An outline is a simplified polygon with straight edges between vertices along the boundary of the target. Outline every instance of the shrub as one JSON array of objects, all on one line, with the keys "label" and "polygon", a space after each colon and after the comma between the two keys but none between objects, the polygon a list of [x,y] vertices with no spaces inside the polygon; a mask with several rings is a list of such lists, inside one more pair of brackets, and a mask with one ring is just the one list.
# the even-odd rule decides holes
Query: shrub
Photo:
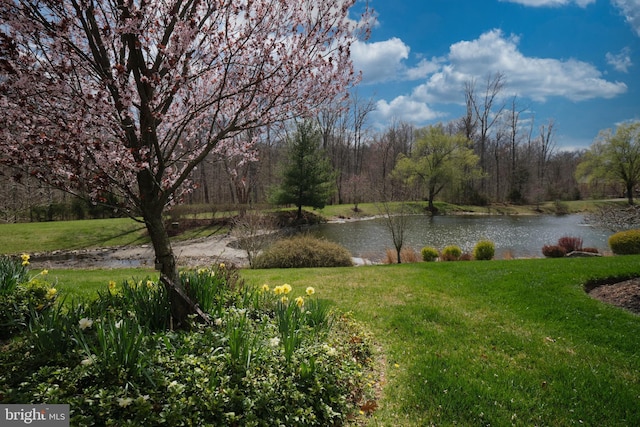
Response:
[{"label": "shrub", "polygon": [[608,243],[613,253],[617,255],[640,254],[640,229],[633,229],[616,233],[609,237]]},{"label": "shrub", "polygon": [[474,259],[479,260],[490,260],[494,258],[495,252],[495,246],[492,241],[484,240],[485,241],[480,241],[476,244],[474,248],[473,255]]},{"label": "shrub", "polygon": [[351,255],[347,249],[336,243],[335,243],[305,235],[281,240],[274,244],[256,258],[254,264],[254,268],[298,268],[321,267],[330,267],[353,266]]},{"label": "shrub", "polygon": [[18,332],[26,329],[31,318],[35,315],[48,309],[53,306],[57,298],[57,291],[45,278],[47,272],[45,270],[29,279],[28,274],[29,257],[25,254],[20,261],[3,257],[0,263],[0,280],[4,280],[0,285],[0,339],[8,338]]},{"label": "shrub", "polygon": [[462,255],[462,251],[460,247],[456,245],[450,245],[446,247],[442,250],[442,254],[441,259],[444,261],[452,261],[459,260]]},{"label": "shrub", "polygon": [[426,246],[421,249],[421,253],[423,261],[429,262],[433,262],[434,261],[438,258],[439,254],[438,250],[432,247],[430,247]]},{"label": "shrub", "polygon": [[[187,273],[190,283],[215,284],[215,296],[222,298],[224,308],[211,325],[193,324],[190,330],[148,332],[138,313],[103,303],[91,305],[81,304],[67,311],[60,308],[35,323],[32,334],[10,342],[0,353],[0,364],[7,369],[0,376],[3,403],[34,401],[66,402],[74,408],[70,424],[80,426],[108,425],[282,425],[315,426],[344,425],[356,415],[362,404],[375,395],[373,368],[373,347],[367,334],[352,318],[333,311],[327,301],[317,299],[311,286],[294,298],[291,285],[286,284],[272,288],[266,284],[259,289],[246,285],[231,286],[221,268]],[[136,286],[125,292],[141,291],[141,295],[126,294],[122,299],[140,302],[153,286],[143,281],[132,281]],[[108,294],[123,295],[123,291],[112,286]],[[42,351],[52,345],[65,354]],[[51,339],[65,340],[64,346]],[[61,329],[52,335],[47,329]],[[140,309],[136,302],[128,307]],[[37,334],[44,328],[48,334]],[[154,298],[148,304],[159,303]]]},{"label": "shrub", "polygon": [[565,252],[568,253],[576,251],[582,251],[583,242],[582,238],[576,237],[564,236],[559,239],[557,245],[565,249]]},{"label": "shrub", "polygon": [[26,282],[28,279],[27,273],[28,273],[28,255],[23,255],[25,261],[21,262],[6,256],[0,256],[0,295],[3,295],[12,292],[18,284]]},{"label": "shrub", "polygon": [[542,247],[542,252],[545,257],[552,258],[558,258],[563,257],[567,254],[566,249],[561,246],[555,245],[546,245]]}]

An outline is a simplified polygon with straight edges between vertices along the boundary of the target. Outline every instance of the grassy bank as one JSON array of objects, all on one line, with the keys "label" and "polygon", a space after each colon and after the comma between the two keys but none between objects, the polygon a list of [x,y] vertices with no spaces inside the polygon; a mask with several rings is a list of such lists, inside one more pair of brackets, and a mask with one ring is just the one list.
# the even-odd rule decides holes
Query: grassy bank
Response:
[{"label": "grassy bank", "polygon": [[[380,358],[385,371],[382,394],[378,407],[369,420],[369,426],[532,425],[547,426],[596,425],[619,426],[640,425],[640,352],[640,317],[591,299],[582,289],[589,280],[640,275],[640,255],[587,259],[542,259],[480,262],[425,263],[349,268],[267,270],[244,270],[240,273],[249,283],[277,285],[288,283],[298,290],[313,286],[317,293],[365,324],[380,345]],[[150,274],[145,270],[58,270],[49,273],[60,282],[59,288],[62,293],[84,293],[106,288],[107,281]]]}]

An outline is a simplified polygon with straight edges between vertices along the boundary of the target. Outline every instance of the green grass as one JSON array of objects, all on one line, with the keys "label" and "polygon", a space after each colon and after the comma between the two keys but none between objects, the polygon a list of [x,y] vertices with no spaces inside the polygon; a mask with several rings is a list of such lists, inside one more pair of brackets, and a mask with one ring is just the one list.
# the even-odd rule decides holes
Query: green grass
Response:
[{"label": "green grass", "polygon": [[128,218],[111,219],[45,222],[34,223],[0,224],[0,254],[14,254],[24,252],[32,253],[65,249],[77,249],[99,247],[117,246],[131,244],[141,244],[148,241],[144,224],[140,223]]},{"label": "green grass", "polygon": [[155,280],[158,278],[158,273],[152,269],[132,268],[125,268],[121,269],[71,269],[49,270],[47,277],[59,292],[61,296],[66,297],[66,302],[69,303],[79,299],[92,300],[97,297],[97,292],[107,292],[109,281],[114,281],[119,284],[126,280],[132,279],[137,280],[142,280],[149,277]]},{"label": "green grass", "polygon": [[640,354],[640,317],[591,299],[581,288],[589,279],[640,274],[640,256],[590,259],[526,260],[479,262],[432,263],[333,269],[243,271],[242,276],[252,283],[291,284],[295,289],[313,286],[319,296],[330,299],[343,310],[349,310],[368,326],[382,346],[386,369],[386,383],[381,406],[369,424],[376,426],[472,425],[536,425],[541,426],[598,425],[617,426],[640,425]]},{"label": "green grass", "polygon": [[[349,311],[371,331],[380,346],[380,357],[385,370],[384,386],[378,409],[369,420],[369,426],[482,425],[527,425],[550,426],[593,425],[621,426],[640,425],[640,317],[590,298],[582,288],[589,280],[640,275],[640,255],[585,259],[541,259],[409,264],[344,268],[256,270],[241,270],[241,276],[250,283],[276,285],[290,283],[295,295],[303,293],[307,286],[315,287],[317,297],[328,300],[342,310]],[[141,279],[153,274],[149,269],[108,270],[56,270],[48,272],[51,278],[57,278],[61,294],[91,296],[98,289],[105,290],[109,280]]]},{"label": "green grass", "polygon": [[[28,223],[20,223],[0,224],[0,254],[37,253],[58,250],[71,250],[145,244],[150,242],[146,229],[144,224],[128,218],[64,221]],[[201,226],[189,230],[173,239],[177,241],[207,237],[222,231],[218,226]]]}]

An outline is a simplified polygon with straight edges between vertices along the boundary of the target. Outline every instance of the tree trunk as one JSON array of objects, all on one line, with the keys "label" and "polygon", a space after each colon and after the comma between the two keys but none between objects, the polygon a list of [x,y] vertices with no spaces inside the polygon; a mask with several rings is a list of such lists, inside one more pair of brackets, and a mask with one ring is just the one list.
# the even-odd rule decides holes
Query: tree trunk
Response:
[{"label": "tree trunk", "polygon": [[195,305],[188,297],[186,292],[182,287],[175,256],[172,250],[170,240],[162,219],[162,209],[153,209],[145,212],[144,216],[145,224],[153,245],[155,256],[155,263],[156,269],[160,271],[163,283],[169,296],[171,315],[173,319],[174,327],[179,327],[186,324],[188,315],[193,314]]},{"label": "tree trunk", "polygon": [[632,185],[627,185],[627,192],[628,204],[631,206],[635,205],[634,204],[633,194],[633,190],[634,186]]},{"label": "tree trunk", "polygon": [[[148,171],[141,171],[138,175],[138,182],[141,194],[140,206],[145,224],[154,249],[156,270],[161,272],[161,281],[164,285],[169,296],[170,309],[174,327],[181,327],[185,325],[189,315],[198,312],[196,305],[191,301],[181,283],[175,256],[172,250],[170,239],[163,221],[163,213],[165,205],[158,197],[158,189]],[[205,315],[204,320],[208,320]]]}]

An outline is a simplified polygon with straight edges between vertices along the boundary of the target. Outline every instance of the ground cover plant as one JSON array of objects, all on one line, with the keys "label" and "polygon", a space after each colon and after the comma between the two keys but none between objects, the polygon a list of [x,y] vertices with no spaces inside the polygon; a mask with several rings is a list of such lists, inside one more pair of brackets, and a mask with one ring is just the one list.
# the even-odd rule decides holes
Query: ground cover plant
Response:
[{"label": "ground cover plant", "polygon": [[[290,284],[247,286],[223,264],[216,267],[183,272],[181,278],[185,287],[208,315],[210,323],[193,321],[187,330],[172,330],[168,299],[164,287],[151,277],[106,282],[92,300],[67,300],[48,282],[39,285],[33,303],[23,305],[28,312],[5,339],[0,356],[0,403],[67,403],[71,409],[71,426],[169,425],[306,426],[343,425],[358,415],[360,406],[373,396],[372,378],[366,375],[374,361],[369,335],[350,317],[334,310],[309,287],[294,293]],[[6,293],[11,294],[22,288],[33,289],[34,277],[28,276]],[[104,269],[102,278],[106,280],[110,273]],[[64,271],[56,279],[64,282]],[[24,265],[14,266],[12,272]]]},{"label": "ground cover plant", "polygon": [[591,298],[582,288],[585,283],[606,278],[625,278],[640,275],[639,256],[620,257],[507,260],[460,263],[425,263],[361,267],[345,269],[245,270],[241,275],[250,282],[277,282],[285,279],[297,286],[313,286],[342,309],[352,311],[355,318],[364,321],[382,347],[385,358],[386,381],[378,409],[370,417],[369,426],[477,425],[528,425],[551,426],[592,425],[623,426],[640,425],[640,414],[637,410],[640,396],[640,317]]}]

